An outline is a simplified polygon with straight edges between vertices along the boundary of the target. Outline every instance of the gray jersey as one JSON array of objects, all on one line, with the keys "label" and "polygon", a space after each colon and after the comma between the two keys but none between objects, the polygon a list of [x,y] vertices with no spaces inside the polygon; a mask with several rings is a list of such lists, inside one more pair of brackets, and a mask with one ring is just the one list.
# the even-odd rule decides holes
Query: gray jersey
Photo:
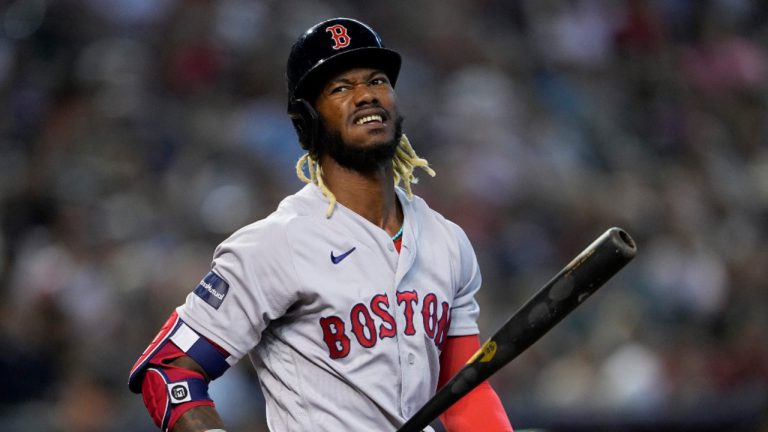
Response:
[{"label": "gray jersey", "polygon": [[311,184],[281,202],[277,210],[267,218],[240,229],[216,248],[211,272],[177,310],[187,324],[226,349],[236,361],[249,353],[267,401],[267,421],[272,431],[394,431],[432,396],[437,388],[440,351],[447,336],[477,334],[478,305],[474,297],[482,282],[475,254],[463,230],[428,207],[422,199],[407,200],[402,190],[396,190],[405,215],[401,252],[397,252],[388,233],[340,204],[329,219],[324,216],[328,203],[317,187]]}]

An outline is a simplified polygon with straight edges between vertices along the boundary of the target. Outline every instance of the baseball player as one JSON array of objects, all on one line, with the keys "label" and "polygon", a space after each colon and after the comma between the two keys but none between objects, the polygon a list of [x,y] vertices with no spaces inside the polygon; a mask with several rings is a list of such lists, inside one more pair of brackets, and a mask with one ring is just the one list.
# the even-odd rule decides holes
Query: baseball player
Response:
[{"label": "baseball player", "polygon": [[[297,162],[297,175],[308,185],[282,201],[272,214],[235,232],[215,249],[211,270],[172,315],[130,371],[129,389],[141,394],[153,421],[164,431],[222,431],[224,426],[207,391],[208,383],[248,354],[257,372],[266,401],[267,422],[271,431],[395,431],[433,395],[480,346],[477,322],[479,310],[475,297],[482,281],[475,255],[465,232],[433,210],[411,191],[415,167],[435,175],[424,159],[418,157],[404,134],[394,89],[401,63],[399,54],[384,47],[376,31],[353,19],[337,18],[318,23],[301,35],[293,46],[287,64],[288,110],[306,154]],[[439,418],[448,431],[513,431],[497,395],[486,381]]]}]

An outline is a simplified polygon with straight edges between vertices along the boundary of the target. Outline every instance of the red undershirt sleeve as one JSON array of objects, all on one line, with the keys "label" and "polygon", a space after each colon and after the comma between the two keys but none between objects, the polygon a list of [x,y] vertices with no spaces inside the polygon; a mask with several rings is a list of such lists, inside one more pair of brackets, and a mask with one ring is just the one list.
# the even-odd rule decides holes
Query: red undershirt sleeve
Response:
[{"label": "red undershirt sleeve", "polygon": [[[493,432],[512,432],[513,430],[499,397],[488,382],[484,382],[467,394],[439,417],[441,422],[448,432],[459,432],[475,430]],[[448,337],[440,358],[440,372],[438,382],[438,388],[440,388],[465,365],[467,361],[480,347],[480,341],[478,335]]]}]

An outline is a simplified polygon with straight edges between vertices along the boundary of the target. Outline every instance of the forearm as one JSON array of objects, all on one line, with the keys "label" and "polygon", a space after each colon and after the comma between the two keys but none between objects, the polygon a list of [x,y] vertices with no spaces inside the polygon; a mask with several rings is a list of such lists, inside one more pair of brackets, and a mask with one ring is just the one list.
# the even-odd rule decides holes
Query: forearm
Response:
[{"label": "forearm", "polygon": [[211,429],[221,429],[224,427],[223,422],[215,408],[208,406],[199,406],[189,410],[182,415],[173,427],[172,432],[204,432]]},{"label": "forearm", "polygon": [[[448,432],[458,432],[470,430],[478,430],[500,432],[512,432],[512,427],[500,399],[489,383],[485,381],[457,402],[439,417]],[[480,348],[480,341],[477,335],[467,336],[449,337],[440,358],[441,368],[438,385],[439,389],[464,366],[469,358]]]},{"label": "forearm", "polygon": [[513,430],[502,404],[497,395],[487,381],[480,385],[442,414],[439,418],[447,432],[477,430],[500,432],[512,432]]},{"label": "forearm", "polygon": [[[190,409],[184,413],[174,425],[172,432],[204,432],[211,429],[223,428],[223,421],[214,407],[210,406],[198,406]],[[200,366],[189,357],[181,357],[171,362],[173,365],[197,371],[204,374],[204,372]]]}]

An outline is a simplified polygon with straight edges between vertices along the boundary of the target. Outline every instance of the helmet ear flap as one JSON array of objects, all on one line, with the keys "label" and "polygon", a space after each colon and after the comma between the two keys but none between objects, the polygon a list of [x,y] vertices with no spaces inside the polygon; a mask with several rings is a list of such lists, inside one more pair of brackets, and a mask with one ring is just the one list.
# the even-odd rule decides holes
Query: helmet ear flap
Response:
[{"label": "helmet ear flap", "polygon": [[316,146],[319,130],[319,117],[317,112],[307,100],[301,98],[292,100],[289,106],[288,113],[299,138],[300,144],[303,149],[309,151],[312,155],[316,150]]}]

